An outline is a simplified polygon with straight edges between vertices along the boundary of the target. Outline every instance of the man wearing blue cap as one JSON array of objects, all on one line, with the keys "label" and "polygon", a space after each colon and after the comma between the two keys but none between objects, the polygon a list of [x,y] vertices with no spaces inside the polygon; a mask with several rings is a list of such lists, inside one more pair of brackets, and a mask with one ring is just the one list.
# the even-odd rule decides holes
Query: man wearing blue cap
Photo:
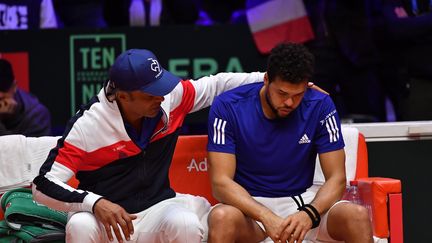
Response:
[{"label": "man wearing blue cap", "polygon": [[[222,73],[193,81],[180,79],[162,68],[154,54],[147,50],[132,49],[121,54],[110,69],[110,80],[106,82],[101,90],[88,104],[83,106],[70,121],[63,136],[40,169],[40,174],[34,180],[33,193],[35,200],[55,209],[70,212],[66,230],[68,242],[105,242],[109,240],[141,242],[200,242],[204,232],[199,218],[209,210],[209,204],[204,198],[183,194],[176,194],[170,186],[168,172],[180,128],[187,114],[209,106],[216,96],[226,90],[245,84],[262,80],[263,73],[244,74]],[[68,180],[75,175],[80,182],[77,190],[67,185]]]}]

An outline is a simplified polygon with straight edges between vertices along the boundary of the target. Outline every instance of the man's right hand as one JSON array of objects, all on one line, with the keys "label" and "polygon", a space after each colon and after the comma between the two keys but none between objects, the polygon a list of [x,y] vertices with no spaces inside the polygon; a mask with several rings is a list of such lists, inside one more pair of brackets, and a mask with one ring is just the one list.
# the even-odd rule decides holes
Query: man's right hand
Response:
[{"label": "man's right hand", "polygon": [[282,224],[284,221],[284,219],[280,217],[273,213],[273,212],[270,211],[265,214],[260,221],[261,221],[265,228],[266,233],[273,241],[274,242],[279,242],[280,237],[280,228]]},{"label": "man's right hand", "polygon": [[122,207],[105,199],[101,198],[94,206],[94,214],[99,221],[103,224],[108,236],[109,240],[113,242],[113,237],[111,229],[111,226],[117,239],[119,243],[123,243],[123,239],[118,226],[120,226],[124,236],[125,236],[126,240],[130,240],[130,235],[132,235],[134,231],[132,221],[138,217],[132,214],[127,213]]}]

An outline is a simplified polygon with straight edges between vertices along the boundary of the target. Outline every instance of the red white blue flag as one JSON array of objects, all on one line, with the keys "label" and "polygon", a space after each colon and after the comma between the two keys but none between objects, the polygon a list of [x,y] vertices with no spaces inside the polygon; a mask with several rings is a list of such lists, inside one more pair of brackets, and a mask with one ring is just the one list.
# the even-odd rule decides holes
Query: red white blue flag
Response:
[{"label": "red white blue flag", "polygon": [[291,42],[302,43],[315,38],[302,0],[247,0],[247,19],[257,47],[260,52],[265,54],[270,52],[273,47],[279,43],[284,42]]}]

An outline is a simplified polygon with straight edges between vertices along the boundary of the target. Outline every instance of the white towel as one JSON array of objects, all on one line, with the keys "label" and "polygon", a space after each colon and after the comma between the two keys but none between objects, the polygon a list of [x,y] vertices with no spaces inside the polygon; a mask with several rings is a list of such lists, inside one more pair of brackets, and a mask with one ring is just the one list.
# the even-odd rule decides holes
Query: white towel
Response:
[{"label": "white towel", "polygon": [[[345,153],[346,157],[345,164],[347,183],[347,187],[350,181],[355,179],[356,170],[357,164],[357,158],[358,142],[359,132],[357,128],[353,127],[346,126],[342,126],[341,130],[342,134],[345,144]],[[317,156],[315,169],[315,173],[313,183],[315,185],[323,185],[325,181],[325,178],[322,171],[319,161],[319,157]]]},{"label": "white towel", "polygon": [[39,169],[47,157],[50,150],[56,146],[56,142],[60,137],[49,136],[39,137],[26,137],[22,135],[8,135],[4,136],[0,136],[0,194],[14,188],[30,186],[31,183],[35,176],[39,173]]}]

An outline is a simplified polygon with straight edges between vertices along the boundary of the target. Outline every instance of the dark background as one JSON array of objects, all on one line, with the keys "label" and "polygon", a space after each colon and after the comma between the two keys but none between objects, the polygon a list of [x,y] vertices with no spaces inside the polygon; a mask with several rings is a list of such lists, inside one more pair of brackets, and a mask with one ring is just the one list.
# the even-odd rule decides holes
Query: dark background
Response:
[{"label": "dark background", "polygon": [[[189,67],[182,67],[182,70],[187,70],[192,74],[193,64],[191,59],[209,57],[216,59],[219,67],[218,72],[223,72],[230,57],[239,57],[244,71],[250,71],[265,70],[266,57],[260,54],[256,49],[249,30],[246,26],[227,26],[202,27],[180,26],[149,28],[112,28],[108,30],[96,29],[76,29],[9,31],[0,31],[0,52],[29,52],[30,91],[37,96],[52,112],[53,126],[63,126],[71,116],[70,101],[70,36],[80,34],[126,34],[126,49],[137,48],[145,48],[153,51],[157,56],[163,67],[168,69],[167,62],[169,58],[187,58],[191,60]],[[196,119],[200,117],[195,115]]]}]

